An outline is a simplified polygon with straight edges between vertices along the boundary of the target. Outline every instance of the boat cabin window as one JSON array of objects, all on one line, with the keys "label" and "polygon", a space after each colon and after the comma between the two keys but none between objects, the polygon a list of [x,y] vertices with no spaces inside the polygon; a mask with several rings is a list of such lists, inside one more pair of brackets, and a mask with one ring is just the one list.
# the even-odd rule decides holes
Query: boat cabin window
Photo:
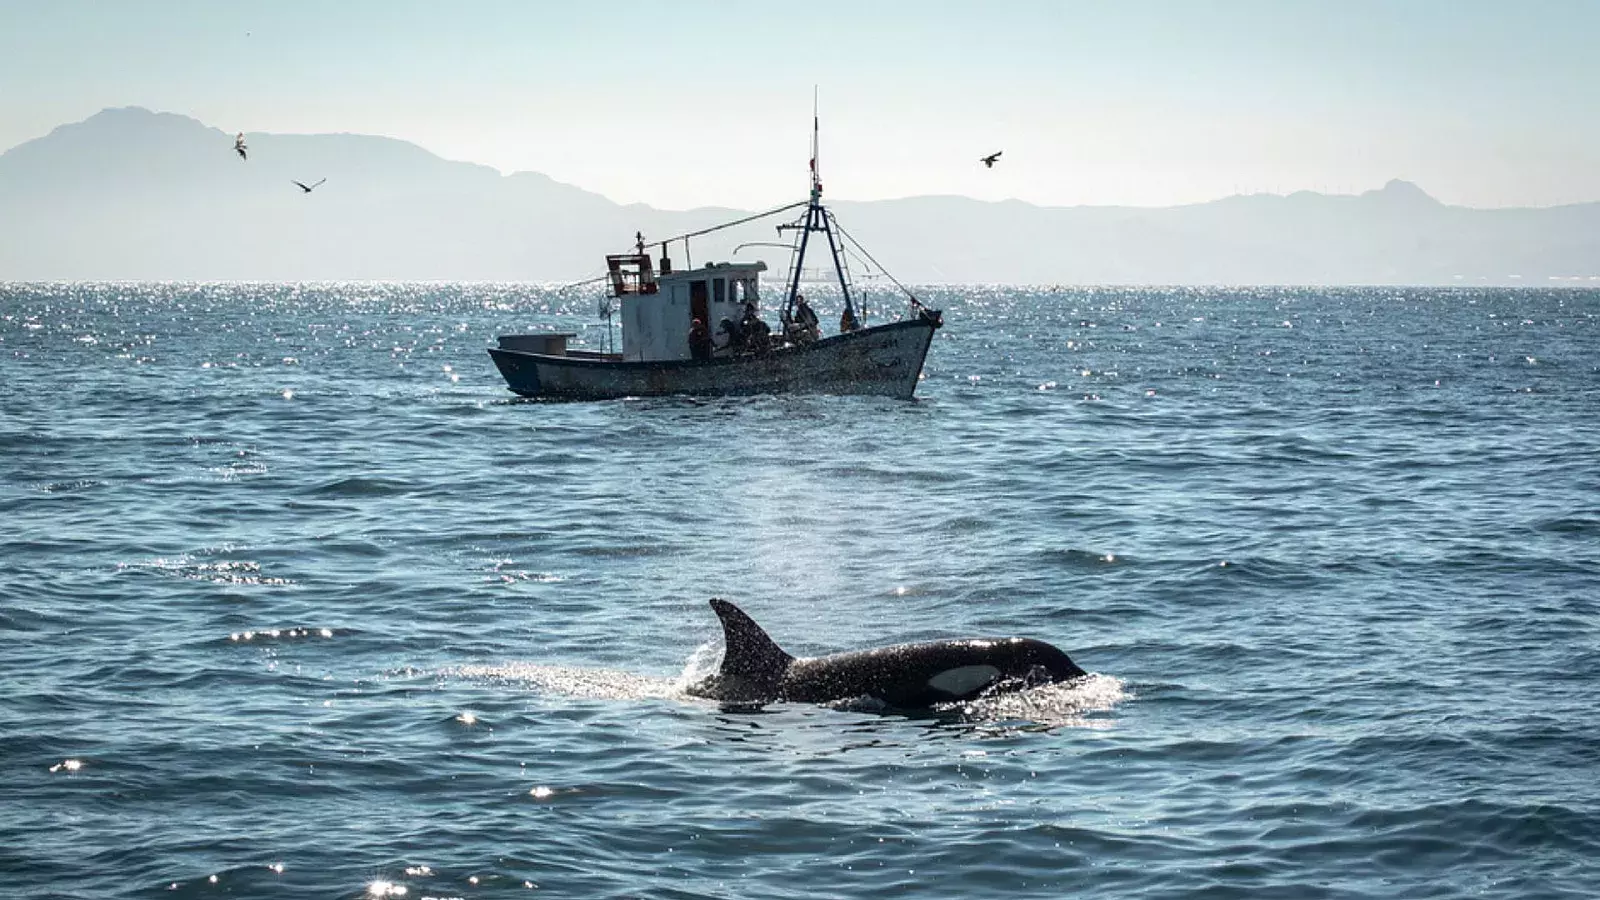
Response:
[{"label": "boat cabin window", "polygon": [[727,291],[726,280],[721,278],[713,279],[713,294],[712,299],[714,303],[719,304],[724,303],[727,296]]}]

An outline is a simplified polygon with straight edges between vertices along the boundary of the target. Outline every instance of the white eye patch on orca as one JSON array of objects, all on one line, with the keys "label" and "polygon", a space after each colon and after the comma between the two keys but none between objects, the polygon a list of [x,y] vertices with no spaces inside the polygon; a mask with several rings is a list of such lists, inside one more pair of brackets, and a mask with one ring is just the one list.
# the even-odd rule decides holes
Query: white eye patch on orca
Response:
[{"label": "white eye patch on orca", "polygon": [[995,681],[1001,674],[1000,668],[990,665],[970,665],[945,670],[930,678],[927,685],[932,689],[956,697],[962,697],[982,689]]}]

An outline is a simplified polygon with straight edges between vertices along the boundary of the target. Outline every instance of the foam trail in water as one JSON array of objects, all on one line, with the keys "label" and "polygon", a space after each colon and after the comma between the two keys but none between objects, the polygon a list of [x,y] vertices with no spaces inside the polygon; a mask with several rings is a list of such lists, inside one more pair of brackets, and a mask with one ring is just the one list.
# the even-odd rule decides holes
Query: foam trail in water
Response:
[{"label": "foam trail in water", "polygon": [[701,682],[719,671],[724,653],[724,647],[722,641],[714,641],[701,644],[692,652],[678,678],[676,684],[679,691],[687,691],[688,688]]},{"label": "foam trail in water", "polygon": [[516,662],[497,665],[475,665],[458,667],[444,671],[447,676],[498,682],[548,695],[580,699],[607,700],[686,699],[674,679],[646,676],[614,670]]}]

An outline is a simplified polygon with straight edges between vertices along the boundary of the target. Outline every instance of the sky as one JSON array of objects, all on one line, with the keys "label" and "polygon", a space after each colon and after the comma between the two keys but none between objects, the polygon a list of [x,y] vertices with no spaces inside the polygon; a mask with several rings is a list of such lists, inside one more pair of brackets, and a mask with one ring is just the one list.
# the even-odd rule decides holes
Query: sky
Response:
[{"label": "sky", "polygon": [[[1176,205],[1241,193],[1355,193],[1405,178],[1447,203],[1493,208],[1600,201],[1600,0],[1342,0],[1107,0],[960,0],[546,2],[515,0],[289,2],[0,0],[0,151],[110,107],[134,105],[188,115],[225,131],[378,134],[412,141],[446,158],[544,174],[621,201],[674,209],[713,205],[755,210],[804,198],[814,91],[822,113],[821,169],[828,197],[857,201],[943,193],[1048,205]],[[992,170],[977,159],[998,150],[1004,155]]]}]

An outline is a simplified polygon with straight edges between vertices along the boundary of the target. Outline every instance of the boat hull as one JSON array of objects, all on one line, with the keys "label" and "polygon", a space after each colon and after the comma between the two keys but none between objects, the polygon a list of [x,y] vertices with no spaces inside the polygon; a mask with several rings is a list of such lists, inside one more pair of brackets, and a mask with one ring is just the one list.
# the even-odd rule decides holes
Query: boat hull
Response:
[{"label": "boat hull", "polygon": [[936,325],[921,318],[876,326],[770,352],[699,360],[636,361],[572,357],[498,348],[488,350],[511,391],[523,396],[569,399],[607,399],[666,395],[725,396],[777,393],[872,395],[909,399],[913,396]]}]

